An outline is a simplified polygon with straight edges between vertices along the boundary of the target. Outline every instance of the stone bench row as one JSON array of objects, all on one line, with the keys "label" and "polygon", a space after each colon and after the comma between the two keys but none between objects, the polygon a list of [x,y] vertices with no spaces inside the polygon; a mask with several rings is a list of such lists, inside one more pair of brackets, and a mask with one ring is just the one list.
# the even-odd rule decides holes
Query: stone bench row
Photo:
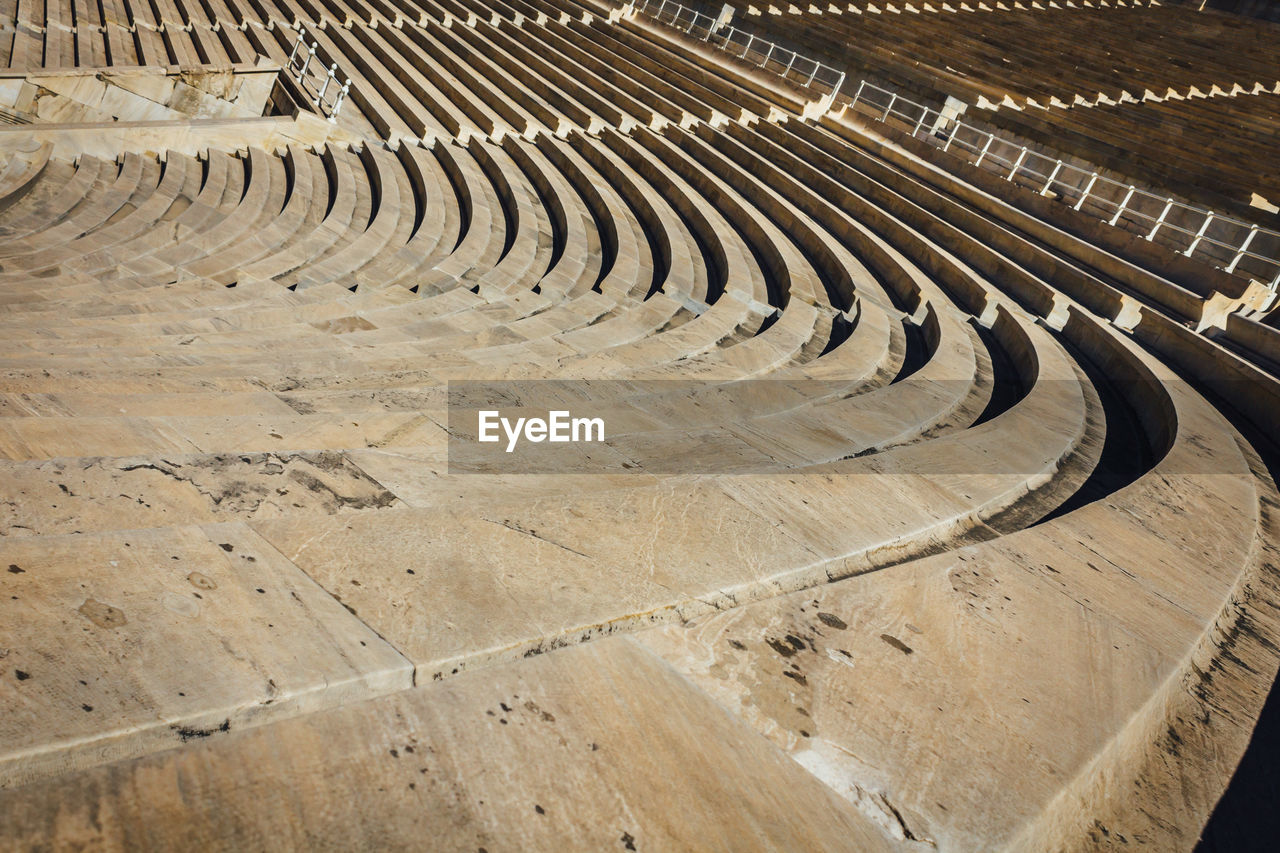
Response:
[{"label": "stone bench row", "polygon": [[1099,163],[1218,208],[1225,206],[1235,214],[1254,220],[1265,214],[1250,204],[1254,193],[1271,200],[1280,199],[1280,173],[1268,160],[1276,130],[1276,94],[1261,94],[1230,97],[1194,98],[1047,111],[973,111],[975,118],[1024,138],[1073,152],[1095,163]]},{"label": "stone bench row", "polygon": [[0,36],[0,57],[10,69],[28,71],[57,68],[118,66],[225,65],[254,62],[258,52],[243,30],[244,18],[231,12],[223,0],[158,0],[156,7],[133,0],[104,0],[101,5],[80,0],[62,0],[29,8],[20,2],[15,27]]},{"label": "stone bench row", "polygon": [[[1161,96],[1170,86],[1182,91],[1193,85],[1206,92],[1214,85],[1274,83],[1274,70],[1268,60],[1268,31],[1243,27],[1226,16],[1197,17],[1197,12],[1175,7],[1110,10],[1066,9],[1026,16],[985,16],[959,19],[935,15],[771,16],[751,20],[796,44],[802,53],[820,58],[851,52],[839,64],[871,74],[912,71],[915,75],[936,78],[944,92],[972,100],[980,95],[997,104],[1010,95],[1020,105],[1029,97],[1046,107],[1056,100],[1070,105],[1078,95],[1093,103],[1101,93],[1114,101],[1124,96],[1141,97],[1148,88]],[[1058,67],[1053,56],[1072,56],[1070,69]],[[1109,42],[1111,34],[1126,33],[1122,42]],[[908,64],[894,58],[903,54],[914,58]]]}]

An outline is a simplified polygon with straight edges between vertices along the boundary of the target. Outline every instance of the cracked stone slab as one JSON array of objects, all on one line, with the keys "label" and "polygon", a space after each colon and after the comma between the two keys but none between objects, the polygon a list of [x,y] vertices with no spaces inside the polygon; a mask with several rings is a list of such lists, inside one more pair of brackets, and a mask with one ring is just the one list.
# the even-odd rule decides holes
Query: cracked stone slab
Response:
[{"label": "cracked stone slab", "polygon": [[[823,473],[717,479],[670,478],[627,490],[556,494],[558,476],[530,477],[514,494],[541,486],[548,491],[525,502],[478,501],[466,490],[471,482],[483,489],[495,485],[487,476],[440,479],[437,487],[457,489],[457,498],[426,509],[411,506],[330,518],[290,517],[251,522],[254,529],[415,662],[421,679],[447,676],[471,666],[697,614],[828,581],[832,574],[865,571],[879,559],[899,559],[918,547],[935,547],[936,536],[974,524],[975,510],[1019,483],[1021,475],[943,477],[950,485],[922,475],[878,478],[845,474],[877,471],[887,463],[882,458],[845,461]],[[829,508],[862,501],[862,513],[835,517]],[[903,457],[907,449],[885,455]]]},{"label": "cracked stone slab", "polygon": [[177,523],[204,523],[277,517],[289,514],[331,514],[398,506],[398,498],[339,451],[324,451],[148,457],[61,459],[16,463],[0,461],[0,476],[8,485],[6,497],[0,501],[0,536],[53,535],[104,530],[161,527]]},{"label": "cracked stone slab", "polygon": [[444,445],[444,430],[424,414],[408,412],[377,412],[348,414],[299,415],[266,413],[241,416],[218,415],[185,417],[0,417],[0,458],[29,459],[181,453],[258,453],[285,450],[321,450],[396,446]]},{"label": "cracked stone slab", "polygon": [[155,750],[411,685],[410,663],[242,523],[90,535],[9,539],[0,544],[0,684],[6,712],[0,722],[0,787]]},{"label": "cracked stone slab", "polygon": [[0,846],[37,847],[70,838],[108,849],[141,845],[173,849],[252,848],[270,837],[272,846],[401,849],[429,846],[441,849],[604,850],[895,849],[892,839],[805,771],[654,657],[625,639],[614,638],[293,720],[192,742],[185,748],[83,771],[0,794]]},{"label": "cracked stone slab", "polygon": [[537,500],[528,506],[501,504],[486,508],[466,502],[431,509],[401,508],[329,518],[292,517],[252,522],[254,528],[285,555],[419,665],[419,681],[485,661],[514,658],[556,644],[672,617],[677,607],[708,608],[695,597],[729,583],[753,581],[781,567],[812,561],[814,555],[802,544],[783,535],[719,491],[713,483],[686,483],[612,493],[597,503],[591,498],[549,500],[543,513]]},{"label": "cracked stone slab", "polygon": [[90,418],[0,418],[0,459],[21,460],[72,456],[111,455],[139,455],[149,453],[197,453],[201,449],[163,421],[155,419],[117,416]]},{"label": "cracked stone slab", "polygon": [[469,501],[483,507],[514,506],[567,495],[593,494],[598,496],[656,485],[658,478],[644,473],[560,475],[550,477],[522,474],[450,475],[446,450],[415,448],[398,448],[383,450],[352,450],[345,453],[358,467],[396,495],[403,503],[416,508],[447,507],[461,501]]},{"label": "cracked stone slab", "polygon": [[[1028,531],[677,625],[662,626],[633,636],[901,840],[930,840],[945,849],[990,849],[1012,843],[1020,829],[1043,813],[1112,741],[1126,737],[1133,720],[1157,713],[1148,703],[1176,673],[1230,594],[1238,573],[1250,566],[1257,516],[1248,509],[1253,486],[1244,478],[1216,474],[1149,477],[1127,490],[1128,501],[1088,507]],[[1187,506],[1221,521],[1215,526],[1176,526]]]},{"label": "cracked stone slab", "polygon": [[149,417],[170,415],[177,409],[189,414],[212,415],[234,415],[255,412],[284,415],[291,414],[294,410],[274,395],[266,392],[250,393],[227,392],[207,394],[191,393],[181,395],[163,394],[54,393],[50,394],[0,394],[0,417]]}]

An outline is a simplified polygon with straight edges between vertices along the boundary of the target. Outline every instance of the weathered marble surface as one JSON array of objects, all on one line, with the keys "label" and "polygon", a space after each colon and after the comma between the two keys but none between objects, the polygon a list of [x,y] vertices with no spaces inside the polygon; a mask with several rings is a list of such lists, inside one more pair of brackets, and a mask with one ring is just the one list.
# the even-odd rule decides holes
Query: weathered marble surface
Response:
[{"label": "weathered marble surface", "polygon": [[211,735],[185,747],[0,793],[0,845],[27,847],[71,843],[114,849],[143,847],[232,849],[249,847],[647,850],[652,849],[889,849],[888,838],[820,782],[634,643],[615,638],[274,725]]},{"label": "weathered marble surface", "polygon": [[43,536],[118,529],[124,520],[132,528],[162,527],[183,523],[206,523],[312,513],[328,514],[397,506],[397,497],[375,481],[345,454],[334,452],[239,453],[232,455],[178,455],[104,458],[94,457],[0,464],[0,472],[8,487],[0,506],[0,536]]},{"label": "weathered marble surface", "polygon": [[[1272,615],[1260,617],[1241,585],[1269,591],[1275,584],[1277,488],[1210,409],[1185,392],[1177,396],[1180,435],[1149,476],[1070,515],[991,541],[641,635],[637,637],[871,817],[905,838],[929,839],[943,849],[1039,848],[1094,832],[1156,845],[1188,846],[1193,831],[1153,819],[1142,810],[1142,793],[1109,785],[1110,771],[1142,781],[1129,764],[1095,768],[1099,755],[1142,747],[1126,758],[1139,764],[1166,793],[1183,778],[1191,802],[1208,805],[1193,771],[1177,770],[1188,705],[1202,704],[1222,713],[1211,696],[1227,694],[1242,706],[1258,709],[1265,689],[1243,692],[1235,676],[1207,663],[1232,648],[1236,631],[1258,636],[1262,646],[1280,630]],[[1242,733],[1229,723],[1220,727],[1220,747],[1242,750]],[[1198,754],[1195,759],[1221,772],[1221,757]],[[1182,523],[1192,508],[1213,526]],[[1258,657],[1267,685],[1276,666]],[[1003,780],[1001,797],[990,797],[992,779]]]},{"label": "weathered marble surface", "polygon": [[[0,359],[0,847],[251,848],[1054,850],[1095,846],[1187,849],[1236,764],[1278,664],[1277,491],[1264,462],[1221,410],[1273,424],[1280,399],[1260,321],[1247,346],[1218,347],[1193,322],[1254,301],[1219,292],[1225,272],[1192,292],[1025,214],[1015,181],[991,197],[898,147],[834,119],[776,75],[745,74],[714,51],[587,1],[404,16],[359,1],[253,7],[274,29],[223,22],[217,39],[281,60],[296,17],[353,82],[351,122],[279,119],[187,128],[93,127],[0,131]],[[450,469],[447,382],[551,378],[617,380],[608,396],[563,388],[555,400],[605,409],[611,440],[570,454],[603,473],[521,474],[503,457],[481,477]],[[191,53],[212,31],[142,20],[170,12],[133,3],[134,31],[110,24],[112,58],[136,46],[142,62]],[[27,21],[12,39],[18,63],[39,43]],[[684,379],[684,390],[649,394],[642,379]],[[94,33],[49,26],[46,48]],[[228,149],[184,157],[202,139]]]},{"label": "weathered marble surface", "polygon": [[407,687],[413,682],[410,663],[242,523],[0,540],[0,651],[0,682],[4,683],[5,713],[0,721],[0,786],[9,787],[37,778],[180,744],[216,731],[288,716]]}]

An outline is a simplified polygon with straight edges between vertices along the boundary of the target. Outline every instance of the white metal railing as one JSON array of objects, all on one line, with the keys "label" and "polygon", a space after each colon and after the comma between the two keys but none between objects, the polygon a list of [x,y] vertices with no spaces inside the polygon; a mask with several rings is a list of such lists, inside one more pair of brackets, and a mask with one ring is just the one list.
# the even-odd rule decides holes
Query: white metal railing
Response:
[{"label": "white metal railing", "polygon": [[338,85],[337,62],[332,63],[326,70],[316,59],[318,44],[314,39],[308,44],[306,34],[300,22],[293,27],[299,36],[291,53],[286,67],[314,106],[332,122],[336,119],[349,93],[351,82],[348,78]]},{"label": "white metal railing", "polygon": [[1103,176],[1099,171],[1081,168],[960,121],[958,117],[922,105],[864,80],[860,83],[849,105],[882,122],[894,118],[909,127],[909,132],[946,150],[961,150],[976,156],[972,164],[1004,176],[1006,180],[1036,189],[1044,196],[1055,190],[1059,199],[1077,210],[1085,210],[1114,226],[1120,226],[1174,249],[1185,256],[1202,258],[1229,273],[1254,277],[1268,283],[1272,291],[1280,290],[1280,233]]},{"label": "white metal railing", "polygon": [[820,88],[831,94],[838,92],[845,81],[845,72],[837,70],[825,64],[684,6],[673,0],[636,0],[628,7],[635,12],[642,12],[660,23],[668,25],[700,40],[722,49],[742,60],[779,75],[803,88]]}]

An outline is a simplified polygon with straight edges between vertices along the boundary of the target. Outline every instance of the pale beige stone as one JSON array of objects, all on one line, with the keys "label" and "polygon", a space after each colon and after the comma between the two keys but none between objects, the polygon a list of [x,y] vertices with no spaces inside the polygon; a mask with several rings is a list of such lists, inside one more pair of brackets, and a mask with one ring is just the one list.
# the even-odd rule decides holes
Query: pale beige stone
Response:
[{"label": "pale beige stone", "polygon": [[[59,781],[0,793],[0,806],[10,818],[0,828],[5,844],[34,845],[73,838],[110,849],[141,842],[163,846],[243,846],[270,839],[283,846],[420,846],[425,843],[463,848],[696,848],[733,850],[783,847],[889,849],[887,839],[824,786],[650,656],[623,640],[606,640],[588,647],[470,675],[284,724],[218,734],[169,753],[70,775]],[[185,803],[191,797],[205,804],[193,814]],[[271,780],[301,773],[289,787]]]},{"label": "pale beige stone", "polygon": [[405,659],[242,524],[4,540],[3,623],[0,633],[7,696],[0,778],[4,787],[82,767],[178,745],[208,732],[254,724],[409,686],[412,673]]}]

